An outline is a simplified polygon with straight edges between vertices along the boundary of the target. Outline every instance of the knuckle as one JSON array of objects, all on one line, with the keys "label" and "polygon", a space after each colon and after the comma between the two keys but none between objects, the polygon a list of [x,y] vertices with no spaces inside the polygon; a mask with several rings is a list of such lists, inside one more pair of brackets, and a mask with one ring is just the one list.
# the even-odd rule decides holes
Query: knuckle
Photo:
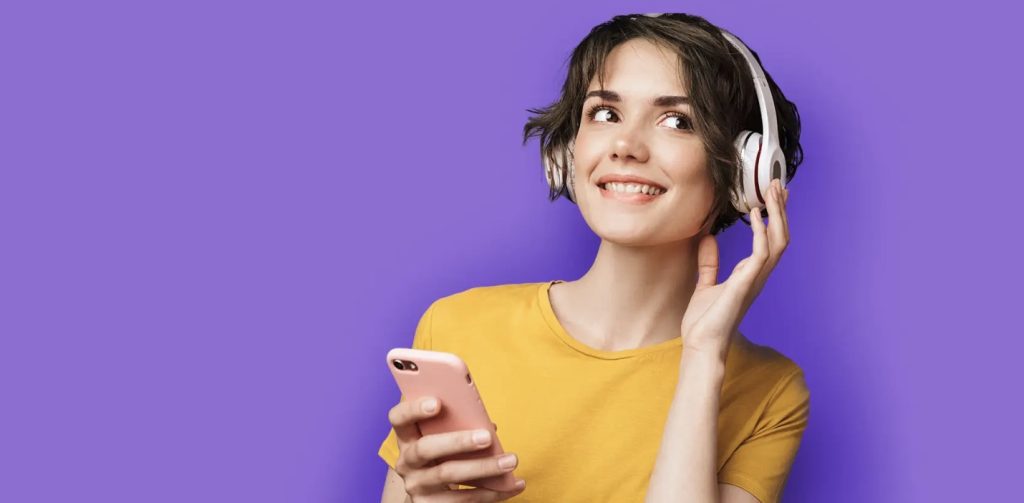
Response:
[{"label": "knuckle", "polygon": [[425,454],[422,439],[420,439],[412,443],[407,450],[407,457],[410,464],[414,466],[420,466],[425,459]]},{"label": "knuckle", "polygon": [[411,466],[409,457],[408,453],[408,449],[404,450],[406,451],[401,451],[398,459],[396,462],[395,470],[399,475],[404,476],[410,471]]},{"label": "knuckle", "polygon": [[436,467],[436,476],[440,481],[447,482],[456,482],[457,472],[456,468],[453,463],[446,462],[441,464]]},{"label": "knuckle", "polygon": [[410,494],[419,494],[423,493],[425,489],[425,485],[421,477],[415,475],[415,474],[411,474],[404,478],[406,491]]}]

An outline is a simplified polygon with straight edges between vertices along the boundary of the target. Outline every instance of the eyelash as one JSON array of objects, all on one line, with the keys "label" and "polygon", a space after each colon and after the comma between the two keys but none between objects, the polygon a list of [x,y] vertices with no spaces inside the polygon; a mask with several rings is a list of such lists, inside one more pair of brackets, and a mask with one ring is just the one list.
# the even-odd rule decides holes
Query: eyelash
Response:
[{"label": "eyelash", "polygon": [[[671,117],[679,117],[685,125],[685,129],[673,128],[679,131],[693,130],[693,123],[689,116],[680,112],[672,112],[668,115]],[[594,120],[597,112],[603,110],[607,110],[616,113],[614,109],[605,105],[598,104],[589,108],[586,114],[587,118],[592,121]]]}]

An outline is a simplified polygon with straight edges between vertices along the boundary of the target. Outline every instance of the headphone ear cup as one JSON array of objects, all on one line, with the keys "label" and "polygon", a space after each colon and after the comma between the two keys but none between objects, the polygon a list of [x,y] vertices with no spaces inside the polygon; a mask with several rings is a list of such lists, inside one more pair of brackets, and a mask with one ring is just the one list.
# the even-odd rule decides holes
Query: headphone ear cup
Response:
[{"label": "headphone ear cup", "polygon": [[575,169],[573,155],[571,151],[567,151],[566,159],[568,167],[567,182],[567,197],[574,203],[576,202],[575,189]]},{"label": "headphone ear cup", "polygon": [[760,151],[762,134],[752,131],[742,131],[737,137],[734,143],[740,162],[736,173],[735,186],[735,192],[732,202],[735,209],[741,213],[748,214],[755,206],[762,206],[758,198],[755,181],[755,170],[757,166]]},{"label": "headphone ear cup", "polygon": [[550,155],[543,156],[543,161],[546,180],[548,184],[556,193],[562,191],[563,187],[563,170],[567,169],[568,173],[567,180],[569,185],[565,188],[569,199],[575,203],[574,184],[574,166],[571,154],[568,149],[562,148],[556,148],[551,151]]},{"label": "headphone ear cup", "polygon": [[558,156],[557,151],[552,151],[551,153],[543,156],[543,162],[546,181],[551,189],[557,192],[561,189],[561,169],[554,157]]}]

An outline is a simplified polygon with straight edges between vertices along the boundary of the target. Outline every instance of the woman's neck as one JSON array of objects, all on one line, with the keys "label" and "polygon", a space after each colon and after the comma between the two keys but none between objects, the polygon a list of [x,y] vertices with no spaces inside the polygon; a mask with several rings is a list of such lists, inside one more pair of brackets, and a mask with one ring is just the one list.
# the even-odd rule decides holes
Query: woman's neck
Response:
[{"label": "woman's neck", "polygon": [[654,247],[629,247],[602,240],[592,267],[577,281],[561,283],[556,294],[552,286],[552,305],[566,329],[573,337],[590,346],[607,351],[627,350],[657,344],[680,336],[680,326],[683,315],[695,288],[697,273],[697,237]]}]

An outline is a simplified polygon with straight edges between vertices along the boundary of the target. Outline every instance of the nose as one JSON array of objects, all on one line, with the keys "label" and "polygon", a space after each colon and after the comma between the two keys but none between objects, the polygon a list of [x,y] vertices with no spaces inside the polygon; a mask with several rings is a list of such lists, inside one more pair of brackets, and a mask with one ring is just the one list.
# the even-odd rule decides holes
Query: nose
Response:
[{"label": "nose", "polygon": [[638,125],[631,127],[626,127],[620,128],[618,133],[613,140],[613,145],[611,155],[613,159],[622,160],[631,159],[637,162],[646,162],[649,156],[649,151],[646,140],[640,130],[644,126]]}]

